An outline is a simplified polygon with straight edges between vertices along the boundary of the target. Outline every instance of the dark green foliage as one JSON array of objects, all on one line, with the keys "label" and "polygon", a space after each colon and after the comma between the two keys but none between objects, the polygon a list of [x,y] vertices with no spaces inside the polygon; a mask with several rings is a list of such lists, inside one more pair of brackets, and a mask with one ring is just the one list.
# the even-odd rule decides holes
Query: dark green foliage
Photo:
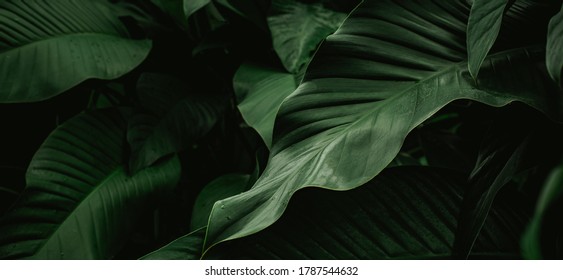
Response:
[{"label": "dark green foliage", "polygon": [[329,0],[168,0],[137,1],[75,0],[8,0],[0,3],[0,94],[3,140],[0,146],[0,258],[69,259],[341,259],[561,258],[561,177],[563,102],[561,94],[562,46],[561,1],[514,0],[469,1]]}]

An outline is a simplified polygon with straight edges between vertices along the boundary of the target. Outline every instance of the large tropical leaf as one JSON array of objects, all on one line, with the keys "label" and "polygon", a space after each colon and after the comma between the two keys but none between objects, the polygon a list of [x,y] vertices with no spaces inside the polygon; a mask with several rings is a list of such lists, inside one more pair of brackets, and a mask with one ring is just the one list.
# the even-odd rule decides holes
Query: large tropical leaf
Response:
[{"label": "large tropical leaf", "polygon": [[[465,40],[469,7],[466,1],[459,0],[439,1],[411,1],[369,0],[363,2],[350,16],[333,36],[329,36],[317,52],[307,71],[304,81],[284,102],[277,117],[272,150],[268,166],[252,189],[240,195],[217,202],[212,210],[206,241],[207,247],[219,241],[237,238],[260,231],[271,224],[280,217],[293,193],[306,186],[316,186],[338,190],[352,189],[369,181],[388,165],[398,153],[406,136],[411,130],[447,104],[456,99],[470,99],[494,106],[502,106],[518,100],[548,113],[559,110],[561,104],[547,100],[553,96],[551,83],[547,83],[539,62],[544,58],[542,46],[510,49],[490,55],[483,63],[480,77],[475,82],[467,71]],[[513,19],[513,24],[517,26],[519,21]]]},{"label": "large tropical leaf", "polygon": [[56,129],[43,144],[33,158],[26,175],[26,188],[20,200],[12,210],[5,215],[0,224],[0,258],[65,259],[110,259],[121,247],[139,216],[160,198],[162,194],[172,189],[178,181],[180,172],[179,161],[175,158],[166,161],[159,165],[145,170],[131,177],[126,174],[123,166],[126,122],[117,111],[96,111],[92,113],[84,113],[68,121]]},{"label": "large tropical leaf", "polygon": [[284,99],[297,88],[294,75],[286,72],[284,70],[253,63],[244,63],[237,71],[233,79],[233,85],[238,101],[238,107],[246,123],[257,131],[264,141],[267,147],[270,148],[272,144],[272,139],[275,117]]},{"label": "large tropical leaf", "polygon": [[552,19],[549,24],[548,32],[548,36],[546,50],[546,62],[549,73],[553,79],[559,83],[560,87],[563,87],[562,71],[563,69],[563,5],[561,9]]},{"label": "large tropical leaf", "polygon": [[469,71],[473,78],[477,77],[482,63],[495,42],[501,27],[502,19],[508,0],[475,0],[472,5],[468,22],[467,39],[468,63]]},{"label": "large tropical leaf", "polygon": [[202,94],[195,94],[184,84],[180,80],[161,74],[143,74],[138,82],[137,89],[141,106],[147,109],[136,113],[129,119],[127,138],[131,146],[132,153],[130,161],[131,172],[135,172],[152,164],[166,155],[181,151],[207,133],[217,121],[225,108],[226,102],[220,97]]},{"label": "large tropical leaf", "polygon": [[8,0],[0,2],[0,72],[0,102],[29,102],[47,99],[60,93],[89,78],[113,79],[125,74],[141,63],[148,54],[152,43],[147,40],[132,40],[125,26],[119,19],[115,10],[118,6],[102,0]]},{"label": "large tropical leaf", "polygon": [[336,30],[346,17],[347,14],[331,10],[322,5],[322,3],[303,3],[296,0],[273,0],[269,15],[267,19],[269,28],[272,35],[274,48],[286,69],[291,73],[299,73],[301,70],[310,60],[319,43]]},{"label": "large tropical leaf", "polygon": [[[461,206],[464,184],[463,175],[449,170],[424,167],[400,167],[387,169],[372,181],[354,190],[339,192],[310,188],[297,192],[283,217],[271,227],[256,234],[241,239],[218,244],[207,251],[203,258],[236,259],[409,259],[450,258],[458,214]],[[495,204],[491,215],[478,242],[473,257],[502,258],[518,258],[519,254],[518,236],[524,230],[526,213],[519,201],[503,194],[501,198],[509,204]],[[192,233],[151,254],[163,258],[183,259],[192,257],[202,243],[193,241],[201,235]],[[231,188],[227,183],[222,188]]]}]

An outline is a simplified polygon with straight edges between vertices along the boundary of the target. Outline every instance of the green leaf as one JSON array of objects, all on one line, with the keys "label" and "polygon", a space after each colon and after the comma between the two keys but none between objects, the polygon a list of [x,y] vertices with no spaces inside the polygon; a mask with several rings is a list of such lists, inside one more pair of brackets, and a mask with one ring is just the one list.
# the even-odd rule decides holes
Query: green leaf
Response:
[{"label": "green leaf", "polygon": [[214,2],[226,8],[257,26],[258,27],[266,31],[267,27],[266,18],[267,10],[270,4],[270,0],[214,0]]},{"label": "green leaf", "polygon": [[203,243],[206,228],[201,228],[189,234],[179,238],[173,241],[167,245],[163,247],[140,258],[142,260],[199,260],[202,254]]},{"label": "green leaf", "polygon": [[10,212],[5,215],[0,224],[0,258],[64,259],[105,259],[113,257],[128,238],[127,234],[131,230],[139,216],[156,202],[162,194],[171,190],[179,180],[180,166],[177,157],[130,177],[124,171],[123,165],[125,129],[125,119],[116,111],[105,110],[81,114],[58,127],[44,142],[33,158],[26,174],[27,185],[18,204]]},{"label": "green leaf", "polygon": [[233,85],[237,97],[239,110],[246,123],[257,131],[264,141],[267,147],[271,148],[274,124],[276,115],[284,99],[294,91],[297,87],[294,75],[286,72],[284,70],[253,63],[244,63],[237,71],[233,79]]},{"label": "green leaf", "polygon": [[143,74],[139,80],[137,86],[139,101],[146,110],[135,113],[129,120],[128,127],[127,139],[131,147],[132,153],[130,160],[130,168],[133,173],[152,164],[164,156],[183,150],[210,131],[221,115],[226,105],[223,98],[207,94],[195,94],[179,80],[162,74]]},{"label": "green leaf", "polygon": [[0,3],[0,70],[0,102],[8,103],[17,102],[30,102],[44,100],[59,94],[89,78],[114,79],[127,73],[140,64],[147,56],[151,48],[151,42],[147,40],[132,40],[125,26],[119,19],[115,10],[118,6],[102,0],[74,1],[62,0],[8,0]]},{"label": "green leaf", "polygon": [[[203,258],[220,259],[421,259],[450,258],[459,209],[462,202],[462,196],[465,183],[461,174],[450,170],[422,167],[399,167],[387,169],[372,181],[354,190],[341,192],[310,188],[297,192],[283,217],[272,226],[256,234],[240,239],[217,244],[205,253]],[[474,253],[473,257],[502,258],[519,258],[518,240],[511,235],[515,231],[520,234],[524,227],[518,203],[504,205],[495,203],[491,217],[487,222],[477,244],[478,249]],[[159,258],[193,258],[192,253],[201,248],[202,242],[186,242],[198,237],[190,234],[156,252],[167,251],[173,253],[168,256],[163,255]],[[515,208],[517,216],[509,217],[507,211]],[[502,196],[503,201],[519,202],[510,197]],[[513,219],[516,223],[508,223]]]},{"label": "green leaf", "polygon": [[194,13],[205,6],[211,2],[211,0],[183,0],[183,9],[186,20],[187,19]]},{"label": "green leaf", "polygon": [[503,14],[508,3],[508,0],[474,0],[472,5],[467,28],[467,41],[468,63],[469,72],[474,79],[478,77],[479,70],[485,58],[495,42],[501,28]]},{"label": "green leaf", "polygon": [[304,80],[297,90],[285,100],[278,113],[269,163],[261,177],[250,191],[216,203],[211,214],[206,241],[206,248],[220,241],[242,237],[259,231],[270,225],[280,217],[294,192],[309,185],[338,190],[352,189],[369,181],[388,165],[398,153],[405,138],[410,131],[450,102],[457,99],[471,99],[496,107],[519,101],[548,113],[557,115],[561,104],[548,99],[554,96],[538,64],[544,57],[542,46],[511,49],[489,56],[485,61],[477,85],[467,72],[465,41],[466,24],[469,11],[466,1],[453,0],[428,3],[372,0],[365,1],[355,10],[334,35],[329,36],[317,52],[308,69]]},{"label": "green leaf", "polygon": [[190,229],[194,230],[206,226],[214,203],[219,200],[227,198],[241,193],[247,190],[250,175],[240,174],[228,174],[217,178],[205,186],[196,199],[193,209]]},{"label": "green leaf", "polygon": [[554,80],[558,83],[560,87],[563,87],[562,71],[563,69],[563,5],[561,10],[550,20],[548,30],[548,34],[546,50],[546,65],[549,73],[553,80]]},{"label": "green leaf", "polygon": [[524,235],[521,241],[524,258],[531,259],[553,258],[560,259],[563,251],[560,244],[562,238],[561,233],[561,229],[560,214],[562,210],[561,204],[563,196],[563,166],[559,165],[553,170],[547,180],[543,188],[537,203],[535,214]]},{"label": "green leaf", "polygon": [[267,19],[268,25],[272,35],[274,48],[286,69],[291,73],[299,73],[304,66],[308,63],[317,47],[327,36],[335,31],[346,18],[347,14],[333,11],[325,7],[320,3],[311,3],[307,4],[294,0],[273,0],[269,15]]},{"label": "green leaf", "polygon": [[473,172],[470,176],[470,183],[464,199],[464,204],[460,216],[461,223],[459,223],[454,246],[455,254],[463,259],[468,257],[483,226],[498,192],[516,175],[521,171],[523,158],[528,144],[528,138],[514,142],[519,143],[516,147],[512,147],[512,143],[504,143],[505,146],[495,147],[498,143],[486,143],[486,145],[491,145],[498,149],[489,150],[484,153],[480,154]]}]

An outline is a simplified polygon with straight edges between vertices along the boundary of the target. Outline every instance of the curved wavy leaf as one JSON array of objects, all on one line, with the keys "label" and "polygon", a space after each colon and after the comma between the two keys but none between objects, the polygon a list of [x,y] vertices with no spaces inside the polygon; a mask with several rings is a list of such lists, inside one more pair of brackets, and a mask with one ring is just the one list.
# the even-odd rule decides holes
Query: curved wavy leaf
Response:
[{"label": "curved wavy leaf", "polygon": [[502,106],[517,100],[557,117],[561,107],[559,100],[551,101],[553,92],[539,65],[544,56],[542,46],[504,50],[488,57],[483,64],[481,77],[474,82],[467,71],[465,40],[469,6],[462,0],[410,2],[385,0],[369,0],[363,2],[350,16],[333,36],[329,36],[317,52],[307,71],[304,81],[284,102],[277,117],[272,150],[268,166],[252,189],[240,195],[216,202],[211,215],[206,242],[207,247],[221,241],[242,237],[259,231],[270,225],[280,217],[294,192],[309,185],[338,190],[352,189],[369,181],[388,165],[398,153],[407,134],[414,128],[451,101],[458,99],[470,99],[494,106]]},{"label": "curved wavy leaf", "polygon": [[140,103],[148,111],[138,112],[129,119],[127,139],[130,144],[132,152],[130,160],[130,168],[133,173],[152,164],[164,156],[183,150],[188,146],[207,133],[215,125],[227,103],[221,97],[190,93],[188,87],[177,79],[161,74],[143,74],[138,82],[137,89]]},{"label": "curved wavy leaf", "polygon": [[550,21],[548,29],[548,34],[546,50],[546,63],[548,71],[554,81],[558,82],[560,87],[563,87],[562,71],[563,69],[563,5],[561,9]]},{"label": "curved wavy leaf", "polygon": [[115,11],[119,6],[100,0],[9,0],[0,2],[0,84],[0,102],[28,102],[44,100],[54,96],[90,78],[113,79],[122,76],[140,64],[146,57],[151,47],[151,42],[147,40],[132,40],[127,30],[118,17]]},{"label": "curved wavy leaf", "polygon": [[246,123],[257,131],[269,149],[272,144],[272,140],[275,118],[278,111],[284,99],[292,93],[297,87],[294,75],[286,72],[281,69],[277,69],[270,67],[252,63],[244,63],[237,71],[233,79],[234,90],[237,96],[238,102],[238,107]]},{"label": "curved wavy leaf", "polygon": [[26,188],[20,200],[12,210],[4,216],[0,224],[0,258],[65,259],[89,259],[110,258],[119,250],[138,217],[147,209],[164,193],[171,190],[179,180],[180,168],[178,159],[174,158],[152,168],[147,169],[131,177],[126,174],[123,167],[124,145],[126,122],[118,111],[105,110],[82,114],[66,122],[55,130],[42,145],[33,158],[26,175]]},{"label": "curved wavy leaf", "polygon": [[320,42],[335,31],[344,20],[348,14],[333,11],[327,8],[320,3],[302,3],[296,0],[273,0],[269,15],[267,19],[269,28],[272,35],[274,48],[286,69],[291,73],[299,73],[301,70],[309,61]]},{"label": "curved wavy leaf", "polygon": [[508,0],[475,0],[472,5],[468,22],[467,33],[468,68],[472,78],[477,78],[481,65],[494,43],[500,30],[502,21],[503,14],[508,3]]}]

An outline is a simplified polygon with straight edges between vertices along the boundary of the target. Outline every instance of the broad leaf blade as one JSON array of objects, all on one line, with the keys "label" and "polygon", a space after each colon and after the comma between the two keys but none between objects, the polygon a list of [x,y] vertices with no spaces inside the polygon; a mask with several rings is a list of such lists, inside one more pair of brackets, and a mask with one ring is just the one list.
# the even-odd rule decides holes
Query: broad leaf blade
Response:
[{"label": "broad leaf blade", "polygon": [[297,87],[295,80],[295,76],[282,70],[257,64],[249,63],[244,63],[237,71],[233,80],[234,89],[239,103],[238,106],[242,116],[248,125],[254,128],[259,134],[268,148],[272,146],[272,140],[275,118],[280,107],[284,99],[292,93]]},{"label": "broad leaf blade", "polygon": [[299,73],[301,70],[309,61],[320,42],[335,31],[347,16],[346,14],[330,10],[320,3],[302,3],[296,0],[273,0],[268,19],[268,25],[272,35],[274,48],[286,69],[291,73]]},{"label": "broad leaf blade", "polygon": [[546,63],[548,71],[553,80],[554,80],[558,83],[560,87],[563,87],[562,71],[563,69],[563,5],[561,9],[552,19],[549,24],[548,30],[548,34],[546,50]]},{"label": "broad leaf blade", "polygon": [[468,62],[469,72],[474,79],[478,77],[479,70],[485,58],[492,47],[499,33],[501,26],[503,14],[508,3],[508,0],[475,0],[472,5],[467,28],[467,40]]},{"label": "broad leaf blade", "polygon": [[131,177],[125,174],[122,162],[125,132],[125,120],[117,111],[96,111],[79,115],[60,126],[48,137],[33,158],[26,176],[27,186],[18,204],[2,219],[0,234],[0,257],[5,258],[67,259],[110,259],[119,249],[140,214],[154,203],[161,195],[175,186],[179,178],[179,161],[175,158]]},{"label": "broad leaf blade", "polygon": [[164,156],[183,150],[211,130],[221,115],[225,107],[225,103],[222,97],[210,95],[189,93],[189,88],[177,79],[162,74],[144,74],[140,79],[137,86],[140,103],[147,110],[135,113],[129,120],[127,138],[132,150],[132,155],[130,161],[130,168],[133,173],[152,164]]},{"label": "broad leaf blade", "polygon": [[119,7],[105,1],[95,0],[90,1],[36,0],[17,1],[11,0],[0,3],[0,38],[0,84],[0,102],[28,102],[44,100],[54,96],[90,78],[113,79],[122,76],[140,64],[148,54],[152,43],[147,40],[132,40],[125,27],[118,18],[117,14],[112,9]]},{"label": "broad leaf blade", "polygon": [[255,233],[270,225],[280,217],[293,192],[308,186],[317,186],[340,190],[352,189],[369,181],[388,165],[398,153],[407,134],[414,128],[451,101],[462,98],[476,100],[492,106],[502,106],[514,101],[519,101],[549,113],[557,112],[560,103],[547,101],[553,94],[538,65],[543,56],[541,47],[513,49],[498,53],[486,59],[476,85],[467,71],[465,40],[466,23],[469,10],[466,1],[452,0],[438,3],[370,0],[362,3],[333,36],[329,36],[317,52],[300,87],[284,101],[278,114],[269,164],[261,177],[251,190],[240,195],[217,202],[210,217],[206,245]]}]

